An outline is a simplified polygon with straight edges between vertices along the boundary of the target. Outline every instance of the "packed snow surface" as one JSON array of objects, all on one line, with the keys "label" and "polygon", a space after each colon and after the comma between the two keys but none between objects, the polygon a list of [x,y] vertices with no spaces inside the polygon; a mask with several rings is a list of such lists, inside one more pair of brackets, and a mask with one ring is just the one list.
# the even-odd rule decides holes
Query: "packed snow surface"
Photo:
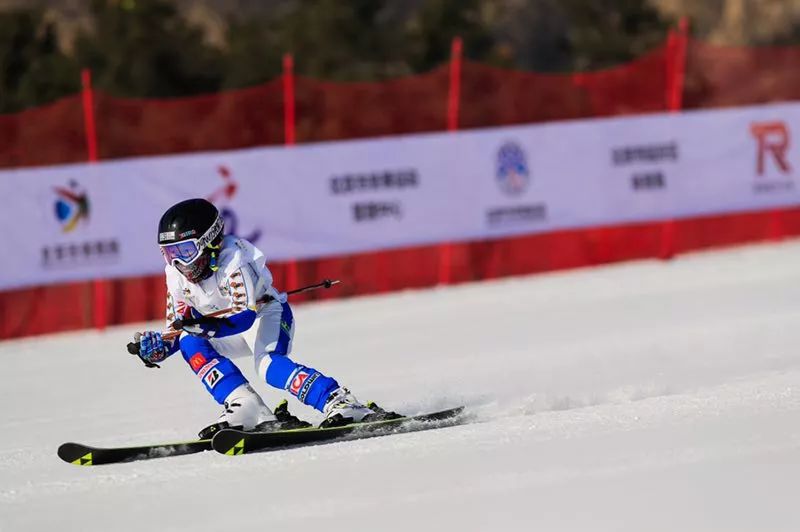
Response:
[{"label": "packed snow surface", "polygon": [[[188,439],[220,413],[179,355],[157,370],[146,368],[124,350],[133,331],[161,323],[0,343],[0,435],[0,531],[188,531],[383,530],[696,531],[798,531],[800,521],[800,244],[792,242],[683,257],[673,262],[647,262],[297,307],[295,358],[335,376],[363,400],[374,399],[389,408],[412,413],[468,404],[475,422],[440,430],[235,457],[207,453],[110,466],[79,467],[61,462],[54,453],[61,442],[76,441],[104,446]],[[269,404],[276,404],[282,394],[256,382]],[[294,412],[316,421],[320,415],[294,403]],[[251,360],[236,360],[252,376]]]}]

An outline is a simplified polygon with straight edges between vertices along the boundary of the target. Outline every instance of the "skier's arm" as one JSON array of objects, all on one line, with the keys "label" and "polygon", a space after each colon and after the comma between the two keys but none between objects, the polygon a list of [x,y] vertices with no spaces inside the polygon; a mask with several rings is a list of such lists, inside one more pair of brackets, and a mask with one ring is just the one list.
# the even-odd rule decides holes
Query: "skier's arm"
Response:
[{"label": "skier's arm", "polygon": [[201,336],[219,338],[243,333],[252,327],[257,316],[256,309],[259,277],[254,268],[248,264],[235,270],[227,276],[225,283],[225,289],[229,295],[230,302],[233,313],[225,317],[218,318],[198,316],[193,312],[193,316],[173,325],[191,334]]}]

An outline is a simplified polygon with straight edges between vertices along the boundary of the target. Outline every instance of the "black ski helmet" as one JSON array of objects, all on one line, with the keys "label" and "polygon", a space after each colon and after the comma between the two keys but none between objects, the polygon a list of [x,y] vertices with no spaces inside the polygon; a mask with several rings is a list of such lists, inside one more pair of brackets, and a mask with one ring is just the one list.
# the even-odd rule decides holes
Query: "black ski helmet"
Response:
[{"label": "black ski helmet", "polygon": [[[216,268],[217,251],[223,235],[224,223],[216,207],[205,199],[198,198],[182,201],[172,206],[161,217],[158,229],[158,243],[167,263],[173,265],[191,282],[195,283],[209,277]],[[190,250],[196,250],[195,254]]]}]

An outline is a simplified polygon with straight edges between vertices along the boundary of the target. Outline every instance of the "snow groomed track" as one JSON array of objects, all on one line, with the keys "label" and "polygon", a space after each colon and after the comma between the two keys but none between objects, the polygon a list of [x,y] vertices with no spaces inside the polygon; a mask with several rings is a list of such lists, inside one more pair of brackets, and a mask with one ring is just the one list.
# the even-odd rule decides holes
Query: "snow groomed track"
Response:
[{"label": "snow groomed track", "polygon": [[[219,412],[180,358],[168,361],[161,370],[148,370],[124,351],[131,333],[144,325],[0,343],[3,378],[0,387],[0,531],[37,530],[284,530],[288,529],[379,530],[794,531],[800,529],[796,500],[800,479],[800,242],[688,256],[671,263],[650,262],[298,307],[297,357],[335,375],[360,397],[411,413],[468,404],[478,422],[439,430],[232,458],[211,453],[87,469],[62,463],[54,453],[60,443],[71,440],[107,446],[189,438]],[[282,397],[276,391],[257,385],[270,404]],[[319,420],[318,414],[294,404],[295,413]],[[236,360],[252,376],[249,360]]]}]

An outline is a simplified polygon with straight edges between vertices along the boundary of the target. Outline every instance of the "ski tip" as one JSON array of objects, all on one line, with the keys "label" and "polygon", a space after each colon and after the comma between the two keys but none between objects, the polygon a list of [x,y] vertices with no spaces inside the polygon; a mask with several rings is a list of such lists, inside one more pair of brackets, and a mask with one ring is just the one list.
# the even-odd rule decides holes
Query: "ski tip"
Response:
[{"label": "ski tip", "polygon": [[93,454],[92,450],[83,445],[71,442],[60,445],[57,451],[57,455],[64,461],[73,465],[86,466],[94,465]]}]

